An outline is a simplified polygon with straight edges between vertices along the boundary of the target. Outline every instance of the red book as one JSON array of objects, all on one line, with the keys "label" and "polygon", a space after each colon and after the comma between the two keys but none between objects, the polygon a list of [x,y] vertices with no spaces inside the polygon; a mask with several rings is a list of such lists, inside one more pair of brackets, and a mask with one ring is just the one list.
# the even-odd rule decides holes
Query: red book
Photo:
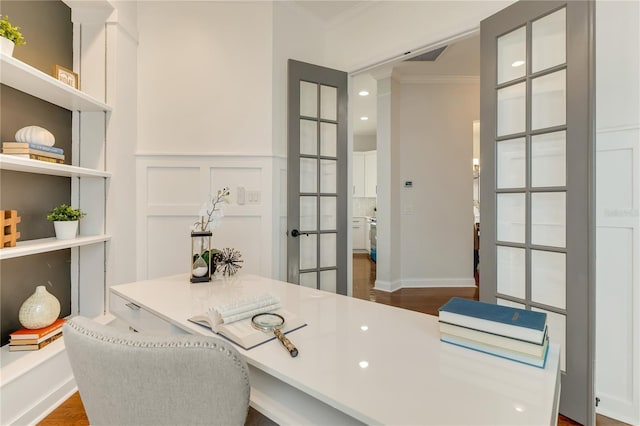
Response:
[{"label": "red book", "polygon": [[12,333],[10,335],[11,340],[34,339],[43,339],[50,335],[56,334],[55,332],[62,328],[65,321],[65,318],[58,318],[55,322],[48,326],[38,329],[31,329],[23,328]]}]

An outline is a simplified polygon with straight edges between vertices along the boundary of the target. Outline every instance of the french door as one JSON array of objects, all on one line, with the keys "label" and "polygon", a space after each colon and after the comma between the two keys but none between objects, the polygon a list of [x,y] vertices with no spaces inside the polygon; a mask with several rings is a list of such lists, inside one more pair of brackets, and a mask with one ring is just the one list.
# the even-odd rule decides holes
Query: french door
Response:
[{"label": "french door", "polygon": [[561,413],[583,424],[595,424],[594,373],[595,288],[594,163],[594,131],[593,2],[577,1],[521,1],[482,21],[481,26],[481,162],[482,218],[480,296],[482,300],[547,312],[550,340],[561,346]]},{"label": "french door", "polygon": [[305,286],[342,294],[347,294],[347,73],[297,61],[288,60],[288,141],[287,216],[287,281]]}]

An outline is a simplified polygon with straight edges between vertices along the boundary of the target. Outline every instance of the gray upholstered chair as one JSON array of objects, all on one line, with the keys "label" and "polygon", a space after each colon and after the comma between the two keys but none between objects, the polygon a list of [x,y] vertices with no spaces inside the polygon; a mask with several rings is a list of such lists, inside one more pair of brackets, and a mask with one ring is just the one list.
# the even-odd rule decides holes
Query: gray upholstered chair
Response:
[{"label": "gray upholstered chair", "polygon": [[71,365],[90,423],[96,425],[189,425],[200,424],[243,425],[248,411],[250,389],[248,367],[243,359],[231,344],[221,339],[194,335],[168,336],[151,336],[138,333],[125,333],[83,317],[75,317],[64,324],[63,335]]}]

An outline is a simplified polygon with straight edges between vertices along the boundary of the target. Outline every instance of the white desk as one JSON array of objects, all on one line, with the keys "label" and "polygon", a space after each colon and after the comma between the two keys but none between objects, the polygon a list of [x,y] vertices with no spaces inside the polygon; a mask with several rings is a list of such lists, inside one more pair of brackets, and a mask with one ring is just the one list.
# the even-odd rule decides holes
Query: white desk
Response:
[{"label": "white desk", "polygon": [[[187,317],[204,312],[207,307],[225,300],[267,291],[280,295],[284,306],[304,318],[308,325],[288,335],[301,353],[292,359],[278,341],[273,341],[248,351],[238,349],[246,358],[251,370],[251,406],[281,424],[330,424],[443,425],[447,424],[468,425],[531,425],[556,424],[559,393],[559,349],[555,344],[551,346],[546,369],[539,369],[440,342],[436,317],[249,275],[201,284],[190,284],[186,275],[113,286],[110,301],[111,312],[141,332],[156,333],[185,333],[213,335],[204,328],[187,321]],[[137,306],[124,306],[131,301]]]}]

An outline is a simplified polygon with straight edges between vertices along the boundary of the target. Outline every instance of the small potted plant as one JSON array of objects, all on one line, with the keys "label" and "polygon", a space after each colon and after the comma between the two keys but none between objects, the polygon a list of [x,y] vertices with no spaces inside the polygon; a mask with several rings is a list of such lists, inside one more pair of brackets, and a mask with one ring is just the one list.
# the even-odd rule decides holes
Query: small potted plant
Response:
[{"label": "small potted plant", "polygon": [[79,220],[85,216],[86,214],[79,209],[75,209],[65,204],[63,204],[55,208],[47,215],[47,220],[54,222],[54,226],[56,234],[56,238],[60,240],[72,239],[76,237],[77,233]]},{"label": "small potted plant", "polygon": [[20,27],[12,25],[9,21],[8,15],[3,17],[0,14],[0,53],[12,56],[14,46],[21,45],[26,43],[23,36],[20,31]]}]

